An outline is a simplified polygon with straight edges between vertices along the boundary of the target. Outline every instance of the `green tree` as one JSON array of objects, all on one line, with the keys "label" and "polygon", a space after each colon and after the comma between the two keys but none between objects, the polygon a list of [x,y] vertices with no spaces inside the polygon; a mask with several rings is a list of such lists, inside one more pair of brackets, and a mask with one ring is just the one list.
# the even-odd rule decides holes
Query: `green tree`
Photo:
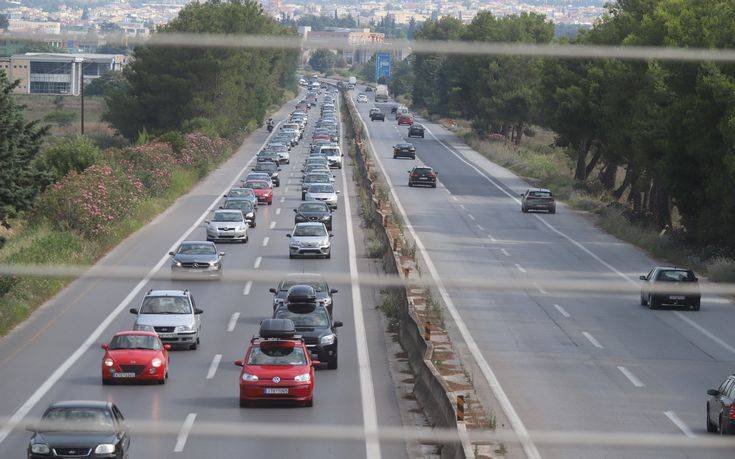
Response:
[{"label": "green tree", "polygon": [[38,169],[46,172],[52,182],[57,181],[72,171],[81,172],[91,165],[98,163],[101,158],[101,153],[99,149],[92,140],[84,136],[72,136],[59,139],[53,144],[47,148],[37,157],[35,165]]},{"label": "green tree", "polygon": [[5,30],[7,30],[9,23],[7,16],[4,14],[0,14],[0,29]]},{"label": "green tree", "polygon": [[319,49],[313,53],[309,60],[309,65],[316,71],[321,72],[326,74],[332,70],[335,66],[337,61],[337,57],[335,53],[329,50],[323,49]]}]

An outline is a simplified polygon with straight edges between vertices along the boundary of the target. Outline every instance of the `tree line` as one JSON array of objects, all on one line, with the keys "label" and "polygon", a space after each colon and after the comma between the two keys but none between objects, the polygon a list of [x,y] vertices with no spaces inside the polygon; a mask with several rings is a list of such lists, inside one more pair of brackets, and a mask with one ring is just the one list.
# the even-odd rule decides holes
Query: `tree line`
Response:
[{"label": "tree line", "polygon": [[[533,124],[554,130],[558,146],[565,147],[575,166],[575,178],[582,184],[601,186],[659,229],[672,224],[673,214],[681,225],[681,237],[696,245],[715,245],[735,250],[735,241],[729,236],[735,221],[735,68],[732,64],[606,59],[568,59],[504,56],[479,56],[416,54],[395,69],[390,89],[410,96],[415,107],[424,109],[433,114],[470,119],[479,135],[500,134],[517,144]],[[560,38],[561,42],[590,45],[667,46],[706,48],[732,48],[735,43],[735,3],[728,0],[619,0],[608,5],[604,16],[589,30],[582,30],[574,39]],[[534,13],[499,17],[482,11],[467,26],[450,16],[425,23],[415,36],[420,39],[500,42],[551,43],[554,39],[554,24]]]}]

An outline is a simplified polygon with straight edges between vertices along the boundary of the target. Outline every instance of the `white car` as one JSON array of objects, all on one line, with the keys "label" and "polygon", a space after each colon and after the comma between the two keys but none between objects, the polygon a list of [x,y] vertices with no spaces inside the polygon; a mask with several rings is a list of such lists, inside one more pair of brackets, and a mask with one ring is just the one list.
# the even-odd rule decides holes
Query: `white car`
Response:
[{"label": "white car", "polygon": [[208,241],[222,241],[226,240],[239,241],[243,243],[247,242],[249,238],[248,232],[249,224],[241,211],[234,209],[222,209],[214,212],[211,220],[205,221],[206,227],[206,237]]},{"label": "white car", "polygon": [[324,223],[318,222],[303,222],[295,225],[291,233],[286,235],[291,239],[289,246],[289,258],[294,258],[298,256],[312,256],[326,258],[331,258],[331,238],[334,236],[328,232]]},{"label": "white car", "polygon": [[305,201],[325,201],[331,210],[336,210],[338,205],[338,197],[339,191],[335,190],[333,185],[321,184],[313,184],[307,190],[305,196]]},{"label": "white car", "polygon": [[339,146],[333,145],[328,145],[326,146],[322,146],[320,150],[320,154],[326,157],[328,161],[330,168],[335,168],[342,169],[342,159],[343,155]]},{"label": "white car", "polygon": [[357,101],[359,103],[367,103],[368,101],[368,97],[364,94],[360,94],[359,96],[358,94]]}]

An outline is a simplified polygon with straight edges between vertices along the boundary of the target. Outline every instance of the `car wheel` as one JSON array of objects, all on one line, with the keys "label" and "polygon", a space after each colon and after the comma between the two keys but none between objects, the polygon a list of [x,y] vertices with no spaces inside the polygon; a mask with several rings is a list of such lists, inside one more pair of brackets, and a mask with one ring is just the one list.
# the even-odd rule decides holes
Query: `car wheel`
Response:
[{"label": "car wheel", "polygon": [[189,346],[190,351],[191,350],[196,350],[198,347],[198,343],[194,343]]},{"label": "car wheel", "polygon": [[327,259],[331,259],[331,250],[326,254],[325,258]]},{"label": "car wheel", "polygon": [[246,236],[242,241],[243,244],[247,243],[249,240],[249,235],[246,235]]},{"label": "car wheel", "polygon": [[296,258],[295,257],[293,254],[289,254],[289,258],[292,259]]},{"label": "car wheel", "polygon": [[522,206],[522,213],[528,213],[528,209],[524,206]]},{"label": "car wheel", "polygon": [[409,182],[408,185],[410,187],[412,187],[413,186],[411,182]]},{"label": "car wheel", "polygon": [[695,300],[690,307],[691,309],[695,311],[699,311],[700,310],[700,306],[701,300]]},{"label": "car wheel", "polygon": [[239,400],[239,406],[242,408],[246,408],[250,406],[250,402],[245,400]]},{"label": "car wheel", "polygon": [[310,398],[304,402],[304,406],[307,407],[313,407],[313,398],[314,397]]},{"label": "car wheel", "polygon": [[436,188],[437,186],[436,182],[435,184],[434,182],[432,185],[432,188]]},{"label": "car wheel", "polygon": [[556,212],[555,206],[553,209],[552,207],[549,211],[549,214],[555,214]]},{"label": "car wheel", "polygon": [[306,194],[302,193],[301,198],[303,200],[305,200],[305,195]]},{"label": "car wheel", "polygon": [[251,223],[251,227],[254,228],[256,227],[256,223],[254,219]]},{"label": "car wheel", "polygon": [[647,306],[647,301],[641,294],[640,298],[640,302],[641,306]]},{"label": "car wheel", "polygon": [[102,384],[105,385],[112,385],[113,383],[113,381],[111,380],[107,380],[103,378],[102,379]]},{"label": "car wheel", "polygon": [[658,305],[656,299],[655,301],[655,297],[652,297],[650,294],[647,301],[649,309],[654,310],[658,308]]},{"label": "car wheel", "polygon": [[164,375],[164,377],[158,380],[157,383],[160,385],[164,385],[166,382],[166,378]]},{"label": "car wheel", "polygon": [[717,426],[710,421],[710,417],[709,404],[707,404],[706,413],[706,427],[708,432],[712,433],[716,433],[718,429]]},{"label": "car wheel", "polygon": [[268,205],[272,205],[272,200],[270,201],[268,201]]},{"label": "car wheel", "polygon": [[338,358],[336,355],[335,357],[327,361],[327,368],[331,370],[335,370],[338,369]]},{"label": "car wheel", "polygon": [[424,134],[423,135],[422,133],[421,138],[424,138]]}]

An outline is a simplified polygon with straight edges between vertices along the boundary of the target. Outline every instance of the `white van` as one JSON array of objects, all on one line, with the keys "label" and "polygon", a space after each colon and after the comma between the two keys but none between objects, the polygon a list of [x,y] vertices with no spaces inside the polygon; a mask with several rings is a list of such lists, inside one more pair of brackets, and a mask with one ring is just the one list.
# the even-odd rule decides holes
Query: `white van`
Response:
[{"label": "white van", "polygon": [[319,150],[320,154],[326,157],[328,161],[330,168],[335,168],[342,169],[342,155],[340,147],[335,145],[324,145]]}]

